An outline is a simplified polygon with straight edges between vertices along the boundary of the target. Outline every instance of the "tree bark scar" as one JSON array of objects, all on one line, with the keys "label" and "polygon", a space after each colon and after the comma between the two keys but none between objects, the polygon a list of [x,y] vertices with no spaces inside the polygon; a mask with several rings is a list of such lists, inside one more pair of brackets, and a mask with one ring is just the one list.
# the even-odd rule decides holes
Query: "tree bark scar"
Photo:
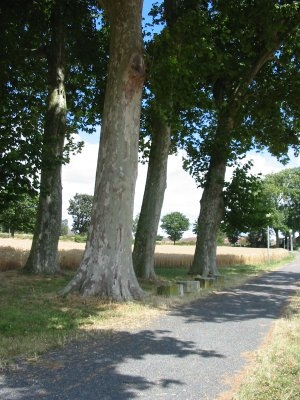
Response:
[{"label": "tree bark scar", "polygon": [[138,91],[143,84],[145,72],[145,65],[143,56],[140,54],[136,53],[132,55],[130,62],[130,68],[127,79],[125,83],[125,97],[127,101],[131,101],[133,97],[135,92]]}]

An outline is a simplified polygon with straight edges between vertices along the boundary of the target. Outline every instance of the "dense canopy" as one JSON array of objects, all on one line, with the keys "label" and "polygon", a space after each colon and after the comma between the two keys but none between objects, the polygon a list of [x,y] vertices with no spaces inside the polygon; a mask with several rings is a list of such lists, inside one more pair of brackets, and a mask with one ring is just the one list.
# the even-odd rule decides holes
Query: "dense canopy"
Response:
[{"label": "dense canopy", "polygon": [[[166,181],[168,155],[181,147],[187,152],[184,166],[203,189],[197,232],[197,244],[191,273],[216,276],[216,243],[221,220],[235,232],[254,229],[266,214],[268,203],[256,201],[260,185],[246,173],[242,160],[249,150],[266,150],[285,163],[291,148],[297,156],[299,149],[299,97],[300,6],[298,1],[281,1],[189,0],[153,2],[150,16],[142,34],[142,0],[115,1],[19,0],[10,4],[2,2],[0,8],[0,34],[2,38],[0,52],[0,214],[23,196],[40,194],[32,247],[26,268],[27,272],[54,273],[58,270],[57,246],[61,223],[61,166],[68,161],[70,152],[78,151],[81,145],[72,135],[81,131],[91,132],[101,123],[101,136],[94,194],[86,248],[80,268],[63,293],[77,291],[84,295],[97,295],[121,301],[143,297],[135,272],[147,278],[154,278],[153,255]],[[139,147],[145,161],[149,158],[147,184],[135,238],[137,244],[133,258],[136,264],[134,272],[131,252],[133,207]],[[298,197],[293,191],[283,198],[290,211],[284,215],[273,207],[272,220],[277,230],[298,229]],[[228,165],[236,168],[230,185],[224,181]],[[257,213],[250,223],[251,204],[255,205]],[[242,216],[235,210],[242,205],[244,212]],[[142,271],[144,263],[150,266],[147,271]],[[272,179],[266,178],[271,191]],[[147,251],[147,260],[141,257]]]}]

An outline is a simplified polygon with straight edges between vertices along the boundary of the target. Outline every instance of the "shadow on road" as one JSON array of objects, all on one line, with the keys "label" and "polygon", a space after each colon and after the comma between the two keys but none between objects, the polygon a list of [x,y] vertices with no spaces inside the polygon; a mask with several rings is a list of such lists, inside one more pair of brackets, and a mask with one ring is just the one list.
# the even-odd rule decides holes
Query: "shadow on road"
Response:
[{"label": "shadow on road", "polygon": [[[168,372],[164,367],[164,357],[173,358],[173,363],[177,359],[181,359],[191,355],[202,358],[208,358],[212,357],[219,358],[224,357],[212,350],[199,350],[193,341],[184,341],[170,336],[168,330],[144,330],[137,333],[119,332],[109,336],[96,338],[86,343],[73,343],[62,350],[53,352],[46,355],[36,364],[21,363],[19,370],[8,374],[0,382],[0,399],[10,400],[15,399],[29,400],[38,399],[98,399],[105,400],[120,399],[124,400],[136,398],[136,391],[145,391],[154,385],[164,388],[174,385],[184,385],[183,381],[172,379]],[[145,379],[143,371],[139,370],[137,360],[153,357],[160,356],[161,378],[159,382]],[[130,370],[136,369],[136,374],[127,375],[123,372],[130,363]]]},{"label": "shadow on road", "polygon": [[[269,273],[238,288],[218,293],[185,306],[171,311],[167,318],[173,319],[174,330],[163,329],[164,317],[161,318],[162,329],[144,330],[137,332],[122,331],[109,335],[95,335],[92,339],[85,342],[73,342],[61,350],[51,352],[42,357],[38,362],[33,364],[21,362],[17,371],[11,371],[0,377],[0,399],[11,400],[59,399],[64,400],[72,399],[97,400],[124,400],[138,398],[153,398],[152,389],[163,391],[174,387],[173,393],[184,392],[186,370],[182,372],[182,360],[186,358],[189,366],[201,365],[205,373],[208,360],[228,359],[223,355],[213,349],[202,349],[192,340],[183,340],[182,326],[191,329],[187,324],[196,322],[196,335],[198,335],[199,323],[203,322],[216,324],[265,318],[276,319],[289,298],[295,291],[300,280],[299,268],[291,268],[289,272],[279,271]],[[155,368],[155,374],[151,374],[150,368]],[[146,390],[151,397],[147,397]]]},{"label": "shadow on road", "polygon": [[217,292],[206,299],[196,301],[183,308],[179,308],[173,311],[173,315],[181,316],[185,318],[186,323],[206,321],[205,322],[221,323],[229,321],[240,321],[261,318],[267,318],[274,319],[278,317],[282,309],[287,302],[290,296],[294,294],[300,282],[300,272],[293,272],[275,271],[253,280],[243,285],[238,288],[222,292]]}]

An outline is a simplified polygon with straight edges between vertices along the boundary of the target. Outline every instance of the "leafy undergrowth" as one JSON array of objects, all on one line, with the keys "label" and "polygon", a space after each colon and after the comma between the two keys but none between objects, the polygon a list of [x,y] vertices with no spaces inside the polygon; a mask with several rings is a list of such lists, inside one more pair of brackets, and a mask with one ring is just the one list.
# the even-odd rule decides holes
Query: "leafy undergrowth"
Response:
[{"label": "leafy undergrowth", "polygon": [[[11,271],[1,272],[0,289],[0,368],[12,364],[15,357],[35,357],[51,348],[63,345],[69,340],[84,338],[91,335],[107,334],[110,330],[115,330],[135,328],[145,323],[170,307],[188,302],[197,298],[205,296],[214,291],[218,290],[218,287],[203,290],[198,293],[187,296],[165,298],[156,295],[156,288],[159,282],[140,282],[146,294],[145,302],[132,302],[117,304],[97,298],[83,298],[74,294],[64,298],[57,296],[58,290],[65,286],[73,275],[73,271],[67,271],[64,275],[52,276],[26,276],[15,270]],[[262,270],[262,266],[257,267],[241,265],[233,267],[221,268],[226,280],[219,287],[221,288],[234,286],[254,275],[256,275]],[[156,272],[161,282],[191,279],[187,272],[186,268],[158,268]]]}]

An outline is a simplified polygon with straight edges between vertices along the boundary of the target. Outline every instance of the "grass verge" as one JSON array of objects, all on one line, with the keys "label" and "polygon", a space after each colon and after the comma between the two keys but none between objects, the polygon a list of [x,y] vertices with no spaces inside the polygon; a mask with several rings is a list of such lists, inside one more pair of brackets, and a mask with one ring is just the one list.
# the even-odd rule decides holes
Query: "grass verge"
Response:
[{"label": "grass verge", "polygon": [[290,303],[287,307],[282,318],[275,322],[274,327],[268,338],[265,345],[257,353],[253,364],[242,381],[238,391],[232,398],[232,400],[300,400],[300,292],[292,298]]},{"label": "grass verge", "polygon": [[[200,297],[206,296],[212,292],[218,290],[218,287],[203,290],[199,293],[183,297],[165,298],[156,295],[156,283],[140,282],[147,295],[145,301],[120,304],[113,303],[96,298],[84,298],[74,295],[63,298],[57,296],[57,291],[66,285],[75,272],[69,271],[63,276],[25,276],[14,270],[12,271],[1,272],[0,289],[0,368],[12,365],[16,357],[21,357],[33,358],[49,349],[60,346],[73,339],[85,338],[91,335],[106,334],[112,330],[133,328],[143,325],[148,320],[156,316],[170,307],[185,303]],[[220,288],[235,286],[267,269],[263,266],[242,266],[222,267],[222,272],[225,276],[225,281]],[[157,273],[161,281],[175,281],[179,279],[192,279],[187,274],[186,268],[158,268]],[[272,269],[278,267],[279,263],[271,265]]]},{"label": "grass verge", "polygon": [[85,338],[95,334],[106,334],[112,329],[117,330],[119,329],[138,326],[141,321],[145,321],[160,312],[146,304],[135,302],[120,304],[105,301],[95,297],[89,299],[74,295],[63,298],[57,295],[58,290],[65,286],[72,276],[74,272],[68,272],[63,276],[27,276],[15,271],[1,272],[0,289],[0,369],[9,366],[13,366],[15,358],[20,356],[30,358],[36,358],[40,354],[52,348],[64,345],[67,341]]}]

